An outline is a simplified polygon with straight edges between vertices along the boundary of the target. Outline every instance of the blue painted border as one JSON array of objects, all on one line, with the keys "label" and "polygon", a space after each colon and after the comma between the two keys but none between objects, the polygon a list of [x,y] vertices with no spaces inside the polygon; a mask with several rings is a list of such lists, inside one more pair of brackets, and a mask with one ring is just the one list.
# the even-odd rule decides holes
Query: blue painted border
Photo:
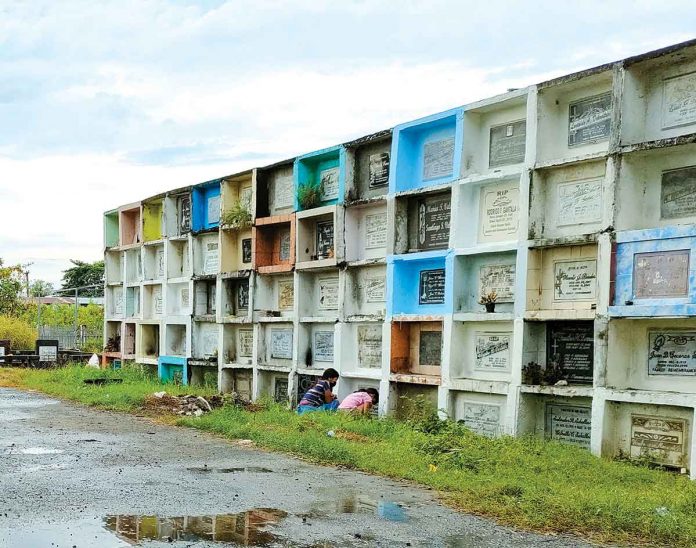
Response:
[{"label": "blue painted border", "polygon": [[[454,255],[451,250],[439,250],[403,255],[387,255],[387,320],[396,315],[439,315],[451,313],[453,305],[453,279]],[[421,270],[445,268],[445,303],[436,305],[422,305],[418,303],[418,277]]]},{"label": "blue painted border", "polygon": [[318,176],[319,171],[335,167],[339,167],[339,177],[338,198],[322,202],[317,207],[329,205],[342,204],[344,199],[346,180],[346,153],[345,149],[342,145],[338,145],[299,156],[295,159],[293,168],[294,188],[294,198],[295,212],[303,211],[299,204],[297,196],[297,191],[300,184],[307,182],[308,179],[314,182]]},{"label": "blue painted border", "polygon": [[209,222],[207,214],[207,203],[210,198],[221,195],[221,185],[222,179],[217,179],[194,186],[191,192],[192,210],[192,231],[195,232],[215,228],[219,226],[219,221],[213,222]]},{"label": "blue painted border", "polygon": [[[389,194],[450,183],[460,178],[463,142],[463,127],[464,107],[458,107],[443,112],[398,125],[393,130],[390,160],[389,187]],[[434,135],[441,137],[450,132],[454,134],[454,147],[453,170],[452,175],[428,180],[422,180],[422,145],[429,140],[427,135]],[[415,142],[417,150],[413,150]]]},{"label": "blue painted border", "polygon": [[[617,240],[615,260],[614,303],[607,311],[611,317],[687,316],[696,314],[696,226],[675,226],[653,229],[621,232],[617,234]],[[688,249],[690,253],[688,286],[689,290],[687,297],[639,299],[635,299],[633,274],[635,254],[642,253],[672,251]],[[633,305],[626,305],[626,301],[632,301]]]},{"label": "blue painted border", "polygon": [[173,378],[173,370],[181,368],[182,372],[182,381],[183,385],[188,385],[188,359],[184,357],[172,356],[158,356],[158,378],[163,382],[171,382]]}]

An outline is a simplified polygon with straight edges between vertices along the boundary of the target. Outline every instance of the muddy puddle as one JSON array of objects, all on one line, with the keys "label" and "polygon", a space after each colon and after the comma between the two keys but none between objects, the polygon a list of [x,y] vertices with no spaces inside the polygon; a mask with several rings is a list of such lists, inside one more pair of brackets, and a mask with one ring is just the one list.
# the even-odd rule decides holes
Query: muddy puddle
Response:
[{"label": "muddy puddle", "polygon": [[213,473],[224,474],[247,473],[272,473],[273,471],[267,468],[254,466],[242,467],[214,468],[215,467],[202,466],[204,467],[191,467],[187,468],[188,471],[196,473]]}]

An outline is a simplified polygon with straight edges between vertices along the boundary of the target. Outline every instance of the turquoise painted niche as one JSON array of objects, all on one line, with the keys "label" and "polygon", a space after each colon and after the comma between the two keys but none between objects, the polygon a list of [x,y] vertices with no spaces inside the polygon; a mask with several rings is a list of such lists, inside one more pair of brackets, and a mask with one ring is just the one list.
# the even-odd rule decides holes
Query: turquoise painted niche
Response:
[{"label": "turquoise painted niche", "polygon": [[690,316],[696,315],[696,227],[692,225],[684,225],[662,228],[619,232],[616,236],[616,248],[614,258],[614,292],[613,305],[609,307],[609,316],[619,317]]},{"label": "turquoise painted niche", "polygon": [[216,180],[203,183],[193,188],[192,193],[192,230],[196,232],[213,228],[218,227],[220,223],[220,213],[221,179]]},{"label": "turquoise painted niche", "polygon": [[393,133],[389,185],[389,193],[396,193],[449,183],[460,177],[463,140],[463,108],[457,108],[396,126]]},{"label": "turquoise painted niche", "polygon": [[[295,187],[295,209],[299,211],[327,205],[342,204],[344,199],[345,189],[345,149],[341,146],[335,146],[298,157],[295,161],[294,177]],[[311,202],[302,200],[303,191],[308,198],[311,193],[314,200]]]},{"label": "turquoise painted niche", "polygon": [[387,316],[406,315],[435,315],[452,313],[452,271],[453,265],[450,251],[433,251],[406,255],[391,255],[387,257]]},{"label": "turquoise painted niche", "polygon": [[158,378],[164,383],[175,382],[179,378],[182,385],[188,385],[188,361],[186,357],[168,356],[160,356],[158,359]]}]

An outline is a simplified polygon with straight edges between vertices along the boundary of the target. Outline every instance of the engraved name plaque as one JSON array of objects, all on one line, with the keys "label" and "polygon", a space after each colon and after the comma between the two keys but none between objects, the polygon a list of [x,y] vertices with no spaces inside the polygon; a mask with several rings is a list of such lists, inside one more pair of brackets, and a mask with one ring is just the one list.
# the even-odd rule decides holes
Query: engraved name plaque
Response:
[{"label": "engraved name plaque", "polygon": [[329,201],[338,198],[339,190],[339,167],[334,167],[321,171],[320,174],[321,201]]},{"label": "engraved name plaque", "polygon": [[648,375],[681,376],[696,376],[696,331],[650,331],[649,336],[648,369]]},{"label": "engraved name plaque", "polygon": [[384,277],[380,278],[376,277],[374,278],[366,278],[364,287],[366,302],[371,303],[378,303],[385,302],[386,296],[386,281]]},{"label": "engraved name plaque", "polygon": [[369,188],[372,189],[387,186],[389,177],[390,155],[388,151],[375,154],[371,154],[368,159],[369,181]]},{"label": "engraved name plaque", "polygon": [[486,239],[497,239],[516,238],[519,224],[519,191],[517,187],[485,187],[481,189],[480,236]]},{"label": "engraved name plaque", "polygon": [[283,403],[287,402],[288,398],[288,382],[287,378],[276,377],[274,380],[274,398],[275,402],[279,403]]},{"label": "engraved name plaque", "polygon": [[602,211],[602,178],[589,180],[570,182],[557,185],[558,214],[557,221],[558,226],[592,223],[601,221]]},{"label": "engraved name plaque", "polygon": [[662,121],[663,129],[690,124],[696,122],[696,72],[692,73],[670,78],[664,80],[663,87]]},{"label": "engraved name plaque", "polygon": [[510,354],[512,337],[512,333],[486,332],[475,332],[476,345],[475,350],[475,369],[486,371],[505,371],[509,370],[510,364]]},{"label": "engraved name plaque", "polygon": [[337,277],[332,277],[330,278],[323,278],[318,280],[319,292],[319,304],[318,308],[322,310],[334,310],[338,308],[339,281]]},{"label": "engraved name plaque", "polygon": [[205,246],[203,269],[203,274],[213,274],[217,273],[218,267],[219,257],[218,242],[207,242]]},{"label": "engraved name plaque", "polygon": [[238,284],[236,288],[237,298],[237,307],[242,310],[246,310],[249,305],[249,281],[243,281]]},{"label": "engraved name plaque", "polygon": [[594,346],[594,332],[593,321],[585,322],[567,322],[549,323],[547,327],[547,367],[555,364],[559,366],[568,381],[572,383],[591,384],[593,380]]},{"label": "engraved name plaque", "polygon": [[280,328],[271,329],[271,358],[282,359],[292,359],[293,341],[293,330],[289,328],[278,329]]},{"label": "engraved name plaque", "polygon": [[420,249],[439,249],[448,247],[450,229],[450,225],[451,203],[449,195],[428,198],[418,202],[418,241]]},{"label": "engraved name plaque", "polygon": [[363,368],[380,368],[382,364],[382,329],[381,325],[359,325],[357,331],[358,365]]},{"label": "engraved name plaque", "polygon": [[273,197],[274,201],[273,205],[275,209],[285,209],[293,206],[294,196],[294,185],[292,176],[286,176],[282,177],[278,177],[273,184]]},{"label": "engraved name plaque", "polygon": [[242,242],[242,263],[250,263],[252,259],[252,242],[251,238],[243,238],[241,244]]},{"label": "engraved name plaque", "polygon": [[385,212],[365,216],[365,247],[368,249],[374,249],[386,247],[387,235],[387,216]]},{"label": "engraved name plaque", "polygon": [[316,248],[317,258],[320,259],[330,258],[334,256],[334,225],[333,221],[316,222]]},{"label": "engraved name plaque", "polygon": [[526,133],[526,120],[518,121],[496,126],[490,128],[489,149],[489,167],[497,167],[507,165],[517,164],[523,162],[525,157]]},{"label": "engraved name plaque", "polygon": [[207,205],[207,223],[210,224],[218,223],[220,219],[220,195],[213,196],[208,198]]},{"label": "engraved name plaque", "polygon": [[419,344],[419,365],[424,366],[434,366],[439,367],[441,364],[442,342],[442,331],[420,331]]},{"label": "engraved name plaque", "polygon": [[177,203],[178,217],[179,233],[182,234],[189,232],[191,229],[191,205],[190,196],[183,196],[178,199]]},{"label": "engraved name plaque", "polygon": [[692,166],[663,172],[661,179],[661,218],[666,219],[686,217],[696,215],[696,166]]},{"label": "engraved name plaque", "polygon": [[630,452],[632,458],[646,457],[656,463],[671,466],[684,466],[686,462],[685,440],[686,424],[685,419],[638,415],[631,415],[631,439]]},{"label": "engraved name plaque", "polygon": [[498,303],[509,302],[514,302],[514,297],[515,275],[516,268],[514,264],[501,264],[499,265],[485,265],[480,267],[479,282],[479,295],[487,295],[492,292],[496,292]]},{"label": "engraved name plaque", "polygon": [[453,174],[454,152],[454,138],[449,138],[436,141],[431,141],[424,144],[423,151],[423,180],[430,180],[450,176]]},{"label": "engraved name plaque", "polygon": [[560,404],[547,404],[546,409],[546,437],[561,442],[579,446],[584,448],[589,449],[590,445],[591,429],[591,407]]},{"label": "engraved name plaque", "polygon": [[291,260],[291,243],[290,228],[281,230],[279,237],[279,262],[285,262]]},{"label": "engraved name plaque", "polygon": [[602,141],[609,138],[611,127],[611,91],[575,102],[569,104],[569,117],[568,146],[573,147]]},{"label": "engraved name plaque", "polygon": [[278,306],[280,310],[293,310],[294,294],[294,282],[291,280],[278,281]]},{"label": "engraved name plaque", "polygon": [[333,362],[334,356],[334,331],[316,331],[314,335],[313,356],[316,361]]},{"label": "engraved name plaque", "polygon": [[487,404],[472,402],[465,402],[463,408],[463,417],[460,421],[468,428],[474,432],[489,437],[494,437],[499,433],[500,425],[500,406],[493,404]]},{"label": "engraved name plaque", "polygon": [[247,329],[240,329],[238,333],[238,353],[240,357],[252,357],[253,347],[253,330]]},{"label": "engraved name plaque", "polygon": [[689,249],[671,251],[639,253],[635,254],[634,259],[633,279],[634,287],[634,298],[639,299],[666,297],[688,297],[688,288],[690,253]]},{"label": "engraved name plaque", "polygon": [[423,305],[440,304],[444,304],[445,296],[445,269],[435,269],[431,270],[424,270],[420,272],[419,287],[419,304]]},{"label": "engraved name plaque", "polygon": [[559,301],[588,300],[592,300],[596,298],[596,260],[591,260],[569,261],[559,261],[554,263],[554,300]]}]

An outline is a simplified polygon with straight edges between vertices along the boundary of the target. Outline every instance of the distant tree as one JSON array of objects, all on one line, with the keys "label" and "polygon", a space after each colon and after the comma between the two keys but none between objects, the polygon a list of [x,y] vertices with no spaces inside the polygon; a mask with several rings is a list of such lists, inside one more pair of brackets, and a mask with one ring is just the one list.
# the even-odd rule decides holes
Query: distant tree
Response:
[{"label": "distant tree", "polygon": [[[102,286],[104,282],[104,261],[96,261],[92,263],[76,260],[70,260],[74,266],[63,271],[62,289],[67,289],[92,285],[98,285],[99,287],[81,290],[79,292],[79,297],[88,297],[86,296],[96,297],[104,295]],[[69,296],[67,293],[63,296]]]},{"label": "distant tree", "polygon": [[20,299],[20,294],[24,286],[23,281],[23,270],[19,265],[11,266],[5,266],[0,257],[0,315],[15,315],[22,309],[22,302]]},{"label": "distant tree", "polygon": [[44,280],[36,280],[31,283],[29,292],[31,297],[44,297],[50,295],[54,292],[54,288],[52,284]]}]

